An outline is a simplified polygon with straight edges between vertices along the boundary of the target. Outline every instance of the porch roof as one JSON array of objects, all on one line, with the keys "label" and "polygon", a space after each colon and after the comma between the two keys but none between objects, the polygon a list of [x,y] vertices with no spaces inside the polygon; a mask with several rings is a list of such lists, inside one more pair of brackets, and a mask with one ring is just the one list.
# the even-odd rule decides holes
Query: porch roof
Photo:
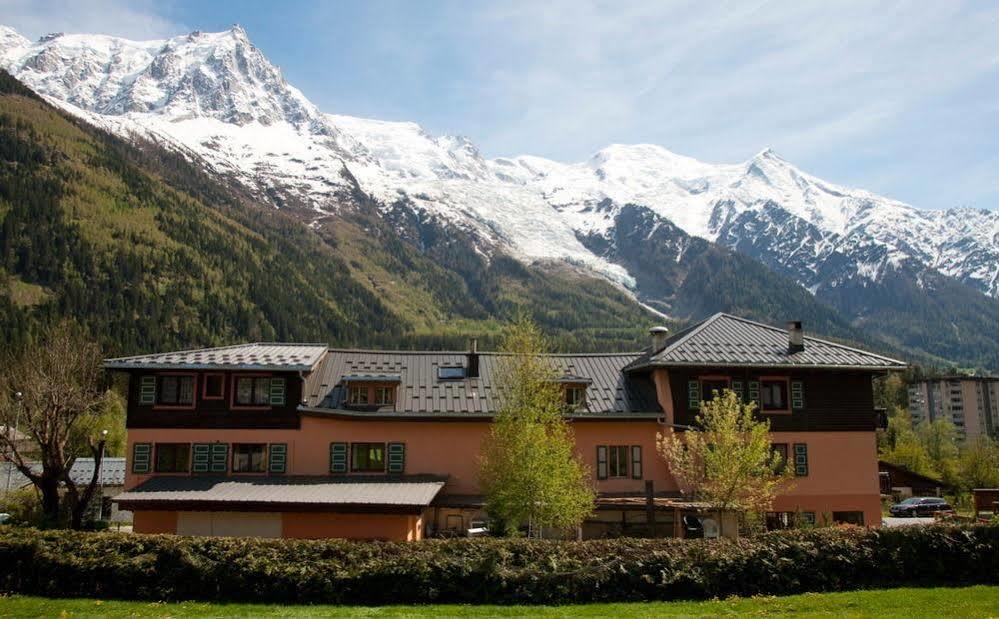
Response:
[{"label": "porch roof", "polygon": [[141,509],[143,505],[161,505],[171,503],[190,505],[203,504],[217,506],[241,507],[246,505],[265,506],[327,506],[331,507],[360,506],[423,507],[428,505],[445,485],[446,477],[424,475],[396,476],[344,476],[232,477],[155,477],[126,492],[114,497],[120,504]]}]

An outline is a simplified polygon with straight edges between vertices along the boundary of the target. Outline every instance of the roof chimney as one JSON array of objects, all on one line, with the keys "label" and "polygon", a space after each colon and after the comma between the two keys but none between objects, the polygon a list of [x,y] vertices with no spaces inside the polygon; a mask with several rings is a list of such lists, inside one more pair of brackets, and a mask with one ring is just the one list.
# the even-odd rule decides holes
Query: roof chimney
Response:
[{"label": "roof chimney", "polygon": [[469,351],[467,354],[467,361],[466,376],[469,378],[475,378],[479,377],[479,357],[477,349],[477,338],[472,337],[469,341]]},{"label": "roof chimney", "polygon": [[804,350],[804,338],[802,325],[802,321],[790,321],[788,324],[788,354],[794,354]]},{"label": "roof chimney", "polygon": [[669,331],[665,326],[653,326],[649,331],[651,338],[652,352],[655,353],[663,349],[665,346]]}]

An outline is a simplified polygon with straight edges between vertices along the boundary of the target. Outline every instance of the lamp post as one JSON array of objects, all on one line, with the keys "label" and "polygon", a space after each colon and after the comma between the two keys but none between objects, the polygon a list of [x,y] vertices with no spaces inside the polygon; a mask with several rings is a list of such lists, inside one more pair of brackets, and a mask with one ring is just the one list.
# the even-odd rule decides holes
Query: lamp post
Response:
[{"label": "lamp post", "polygon": [[[15,410],[15,421],[13,431],[8,426],[4,429],[10,439],[12,447],[16,444],[18,432],[19,418],[23,393],[17,390],[14,395],[16,409]],[[12,461],[7,457],[7,474],[5,494],[9,493],[12,471]]]},{"label": "lamp post", "polygon": [[99,485],[99,520],[103,520],[103,477],[101,469],[103,465],[103,460],[106,441],[109,432],[106,429],[101,431],[101,438],[98,455],[97,470]]}]

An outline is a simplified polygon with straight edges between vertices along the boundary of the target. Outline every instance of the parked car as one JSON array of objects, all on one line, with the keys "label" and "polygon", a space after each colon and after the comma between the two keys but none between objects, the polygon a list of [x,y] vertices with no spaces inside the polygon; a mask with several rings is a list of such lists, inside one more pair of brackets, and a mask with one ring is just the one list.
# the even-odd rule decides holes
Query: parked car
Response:
[{"label": "parked car", "polygon": [[936,497],[912,497],[892,506],[889,510],[892,516],[901,517],[931,516],[937,512],[947,512],[952,511],[951,507],[944,499]]}]

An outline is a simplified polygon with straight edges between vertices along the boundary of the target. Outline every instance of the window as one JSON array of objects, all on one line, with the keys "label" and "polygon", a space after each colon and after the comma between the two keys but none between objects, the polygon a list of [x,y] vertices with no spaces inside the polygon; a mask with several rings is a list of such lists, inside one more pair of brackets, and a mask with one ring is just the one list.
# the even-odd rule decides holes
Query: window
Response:
[{"label": "window", "polygon": [[258,407],[269,406],[270,398],[270,391],[271,379],[268,377],[238,377],[236,383],[235,404],[241,406],[253,406]]},{"label": "window", "polygon": [[566,386],[564,393],[565,402],[567,406],[573,409],[577,409],[585,405],[586,399],[586,387],[582,386]]},{"label": "window", "polygon": [[771,445],[771,450],[779,455],[780,463],[777,469],[777,472],[783,472],[787,466],[788,460],[788,443],[775,443]]},{"label": "window", "polygon": [[193,405],[194,401],[194,375],[165,375],[158,377],[157,404],[167,406],[182,406]]},{"label": "window", "polygon": [[841,523],[857,525],[864,525],[864,515],[862,511],[834,511],[832,514],[833,523]]},{"label": "window", "polygon": [[385,443],[353,443],[351,446],[352,450],[351,469],[356,472],[384,472],[385,468]]},{"label": "window", "polygon": [[394,403],[394,389],[389,386],[380,386],[375,388],[375,404],[382,406],[385,405],[390,405]]},{"label": "window", "polygon": [[225,374],[204,374],[204,384],[203,399],[212,400],[222,399],[224,395]]},{"label": "window", "polygon": [[155,446],[155,471],[159,473],[167,473],[188,472],[190,460],[190,444],[186,443],[157,443]]},{"label": "window", "polygon": [[233,444],[233,472],[241,473],[254,472],[263,472],[266,470],[265,466],[266,456],[265,458],[266,444]]},{"label": "window", "polygon": [[608,476],[612,478],[617,477],[628,477],[628,454],[629,450],[628,446],[608,446]]},{"label": "window", "polygon": [[719,396],[724,390],[729,388],[729,379],[725,378],[718,378],[713,377],[701,379],[701,400],[707,402],[713,400],[715,396],[715,391]]},{"label": "window", "polygon": [[772,380],[761,380],[760,385],[761,407],[763,411],[783,411],[788,410],[788,385],[786,380],[780,379]]},{"label": "window", "polygon": [[465,368],[461,366],[444,366],[438,368],[438,379],[443,380],[448,380],[463,379],[465,376]]},{"label": "window", "polygon": [[353,385],[348,387],[348,404],[355,405],[367,405],[369,402],[369,390],[367,386],[357,386]]}]

